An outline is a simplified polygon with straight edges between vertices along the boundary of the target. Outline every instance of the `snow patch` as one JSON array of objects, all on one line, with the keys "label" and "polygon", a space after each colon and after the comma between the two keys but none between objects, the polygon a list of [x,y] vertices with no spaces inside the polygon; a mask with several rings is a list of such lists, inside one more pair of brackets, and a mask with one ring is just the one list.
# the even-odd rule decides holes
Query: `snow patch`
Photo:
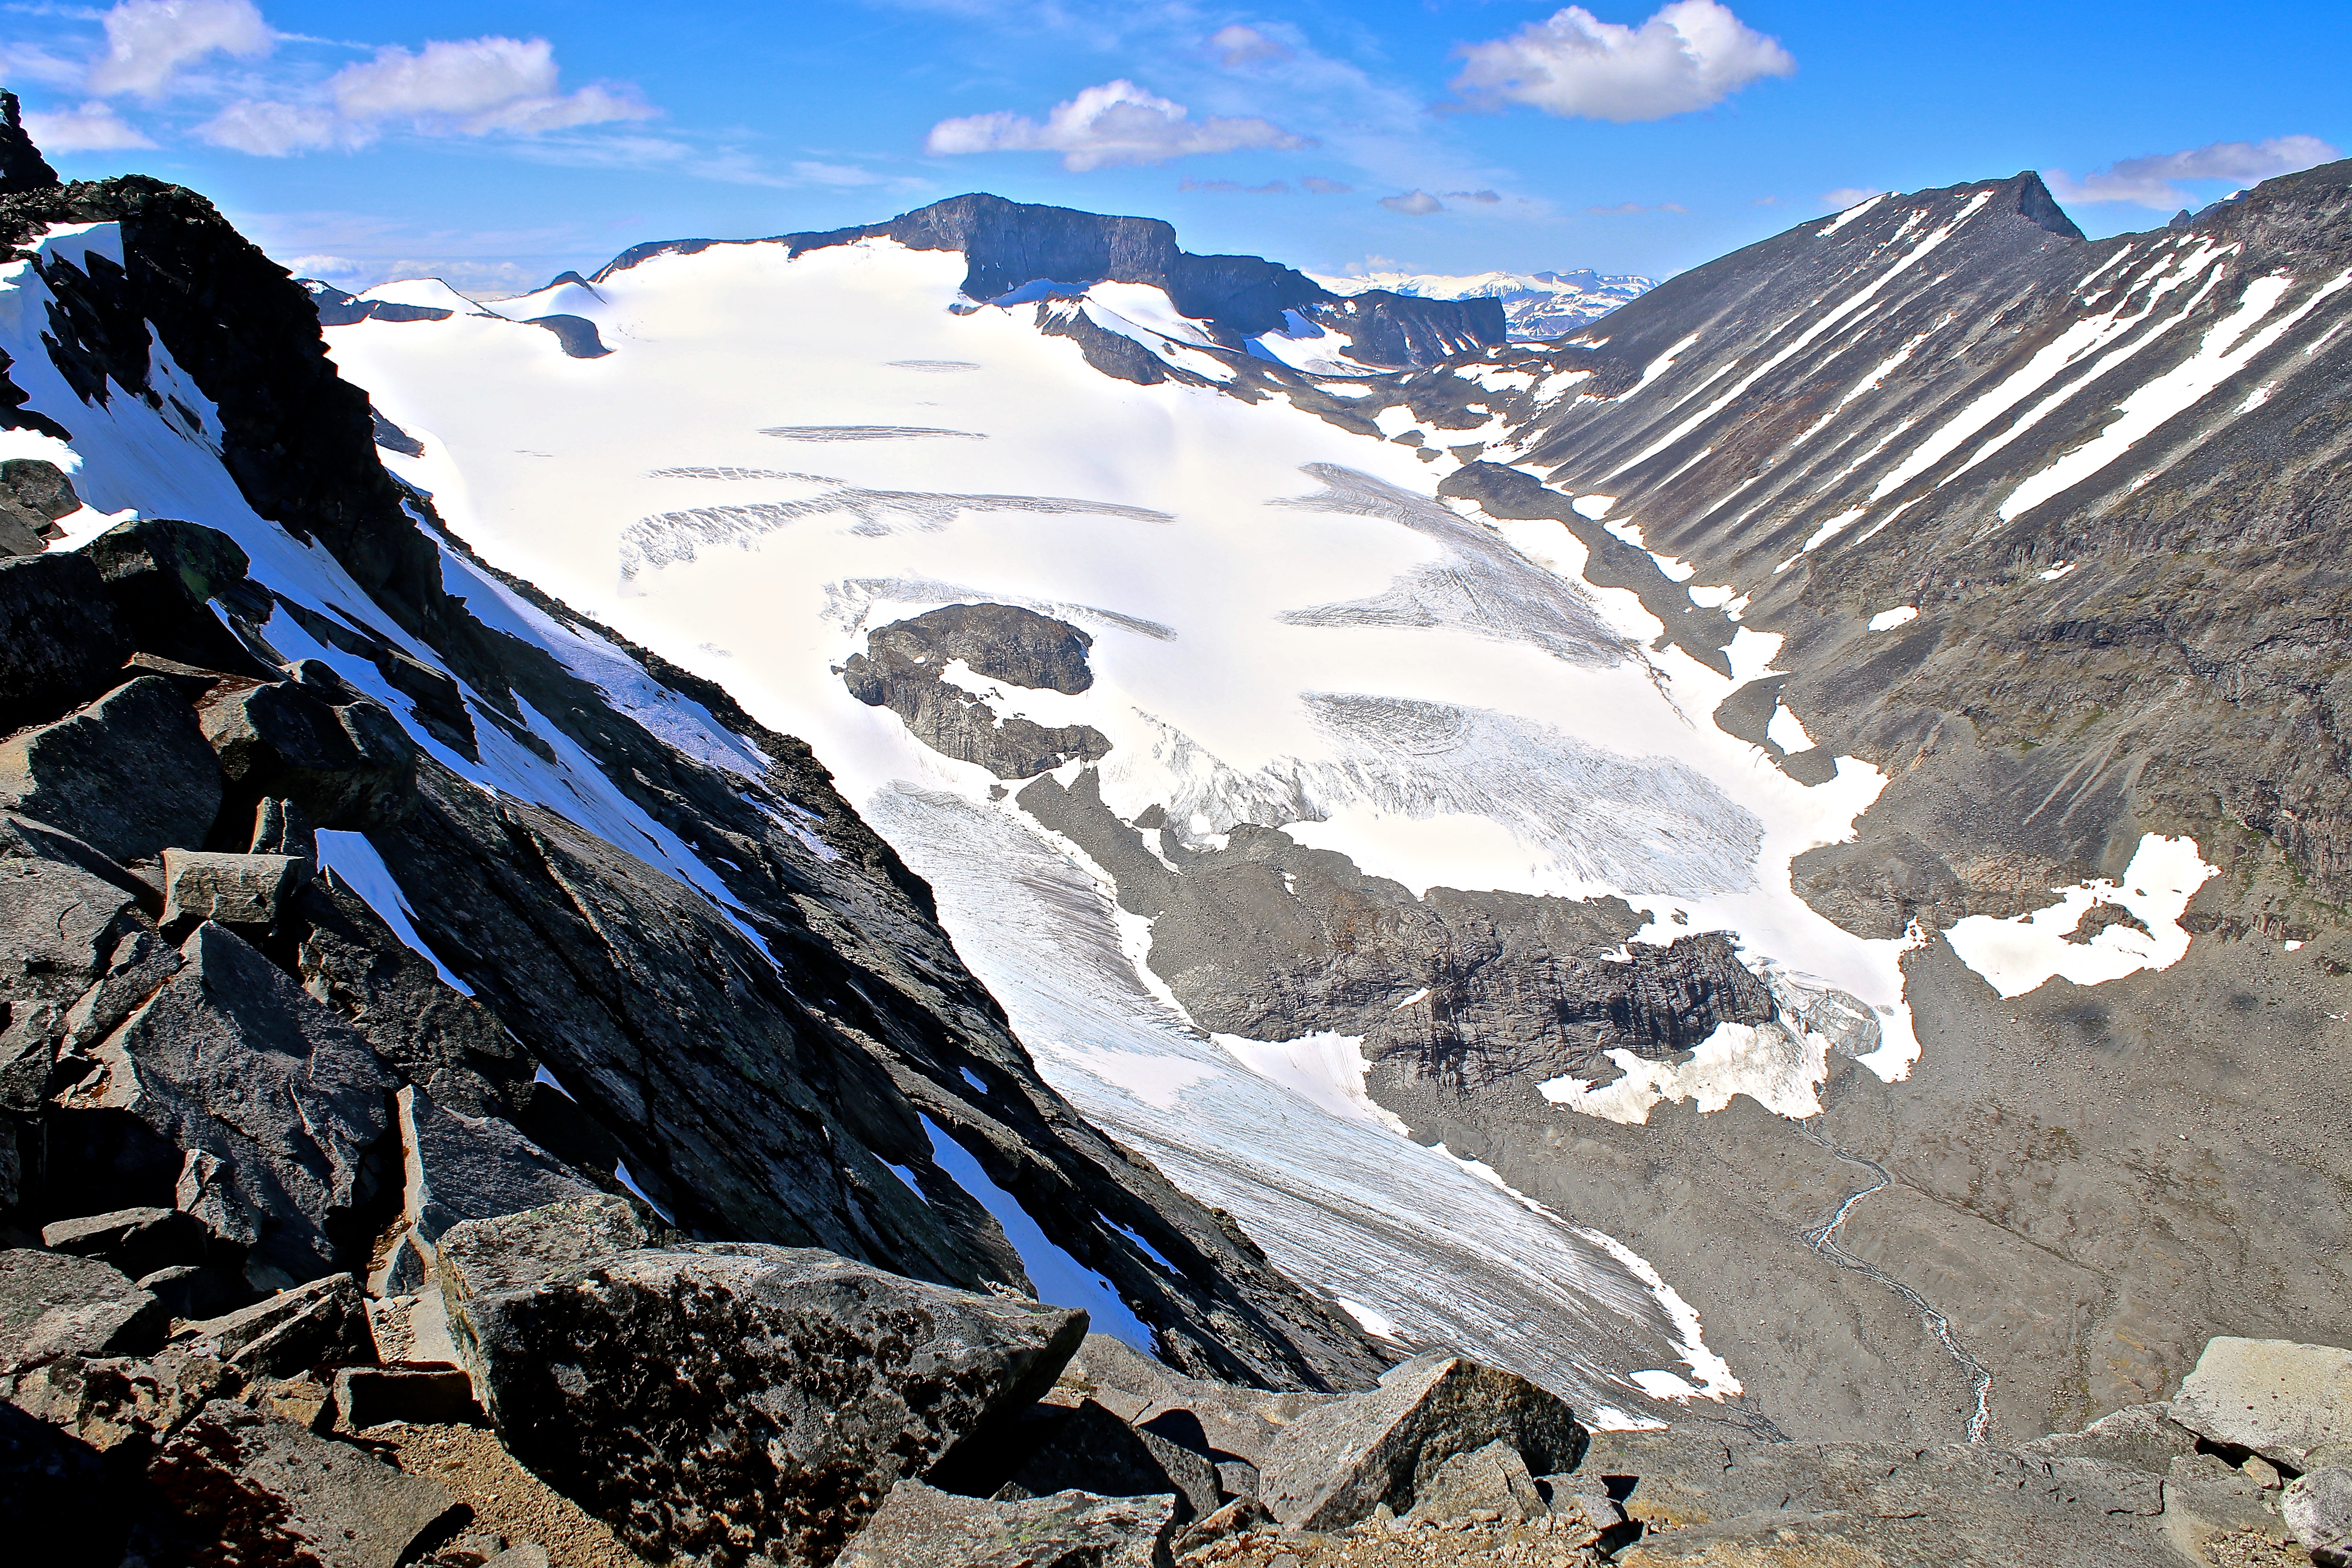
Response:
[{"label": "snow patch", "polygon": [[[2061,975],[2079,985],[2096,984],[2146,970],[2166,970],[2187,953],[2192,935],[2178,923],[2194,892],[2219,870],[2203,861],[2195,839],[2145,835],[2120,881],[2098,879],[2061,890],[2058,903],[2010,920],[1976,915],[1958,921],[1944,934],[1957,954],[2005,999],[2021,995]],[[2068,941],[2095,904],[2118,905],[2147,929],[2143,931],[2121,922],[2107,924],[2084,942]]]},{"label": "snow patch", "polygon": [[1882,632],[1894,629],[1908,624],[1917,618],[1918,612],[1916,606],[1906,605],[1880,612],[1873,616],[1867,623],[1867,629],[1873,632]]}]

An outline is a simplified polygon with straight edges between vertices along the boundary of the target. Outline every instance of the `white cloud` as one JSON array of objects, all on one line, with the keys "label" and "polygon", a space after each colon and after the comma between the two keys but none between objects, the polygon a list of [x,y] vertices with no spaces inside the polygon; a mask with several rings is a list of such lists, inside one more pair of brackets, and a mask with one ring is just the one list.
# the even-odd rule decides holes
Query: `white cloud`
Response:
[{"label": "white cloud", "polygon": [[1153,96],[1124,79],[1087,89],[1052,110],[1044,123],[1007,111],[940,121],[929,132],[925,149],[933,155],[1003,152],[1054,152],[1062,153],[1064,167],[1075,173],[1108,166],[1159,163],[1181,156],[1257,149],[1291,150],[1313,144],[1260,118],[1212,118],[1192,121],[1184,105]]},{"label": "white cloud", "polygon": [[806,183],[844,188],[867,186],[887,183],[892,178],[857,166],[836,164],[813,161],[799,161],[791,166],[799,180]]},{"label": "white cloud", "polygon": [[372,130],[343,121],[327,106],[243,100],[228,105],[197,131],[207,142],[258,156],[283,156],[333,146],[351,151],[375,139]]},{"label": "white cloud", "polygon": [[1431,215],[1447,210],[1441,199],[1424,191],[1417,189],[1405,195],[1382,198],[1378,203],[1383,208],[1407,216],[1419,216]]},{"label": "white cloud", "polygon": [[1235,24],[1222,28],[1208,38],[1207,45],[1221,65],[1229,69],[1254,63],[1284,59],[1293,53],[1289,47],[1252,26]]},{"label": "white cloud", "polygon": [[1829,212],[1842,212],[1873,196],[1882,194],[1880,188],[1873,186],[1838,187],[1823,193],[1818,198],[1821,207]]},{"label": "white cloud", "polygon": [[1304,176],[1300,181],[1301,187],[1312,195],[1346,195],[1354,193],[1354,186],[1346,183],[1321,176]]},{"label": "white cloud", "polygon": [[110,106],[100,101],[88,101],[76,110],[44,113],[27,112],[22,116],[26,131],[45,153],[60,154],[82,152],[152,148],[156,144],[134,127],[120,119]]},{"label": "white cloud", "polygon": [[1797,63],[1778,40],[1749,28],[1717,0],[1673,0],[1637,27],[1601,21],[1582,6],[1570,5],[1510,37],[1461,48],[1467,64],[1452,84],[1475,107],[1491,110],[1523,103],[1556,115],[1627,122],[1656,120],[1709,107],[1758,79],[1792,75]]},{"label": "white cloud", "polygon": [[217,51],[249,58],[268,54],[274,46],[274,35],[251,0],[124,0],[103,16],[109,50],[89,68],[89,89],[101,94],[133,93],[152,99],[161,96],[180,68]]},{"label": "white cloud", "polygon": [[379,49],[372,60],[344,68],[325,83],[321,101],[243,100],[227,106],[198,132],[208,142],[258,155],[279,156],[321,148],[366,146],[398,121],[423,134],[478,136],[498,132],[529,135],[598,123],[651,118],[656,110],[626,92],[594,83],[567,95],[558,93],[558,70],[548,40],[487,37],[464,41],[428,41],[419,52],[392,45]]},{"label": "white cloud", "polygon": [[359,275],[366,271],[362,264],[345,258],[331,255],[302,255],[285,259],[281,264],[299,278],[329,279]]},{"label": "white cloud", "polygon": [[2313,135],[2294,134],[2255,142],[2224,142],[2179,152],[2123,160],[2075,181],[2063,171],[2050,170],[2047,176],[2053,194],[2063,202],[2092,204],[2128,202],[2160,211],[2198,205],[2197,197],[2177,186],[2176,181],[2222,179],[2243,186],[2332,161],[2339,155],[2338,149]]}]

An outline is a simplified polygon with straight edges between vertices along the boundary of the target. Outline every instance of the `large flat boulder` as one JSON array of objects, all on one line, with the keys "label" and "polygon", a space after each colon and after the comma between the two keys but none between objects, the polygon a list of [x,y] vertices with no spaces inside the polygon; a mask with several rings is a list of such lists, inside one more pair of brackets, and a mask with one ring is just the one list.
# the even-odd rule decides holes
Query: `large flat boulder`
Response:
[{"label": "large flat boulder", "polygon": [[196,928],[179,950],[184,964],[90,1054],[96,1067],[60,1099],[66,1109],[125,1111],[188,1155],[192,1167],[180,1202],[217,1235],[250,1248],[253,1259],[295,1281],[317,1279],[340,1268],[329,1225],[397,1178],[388,1142],[391,1078],[359,1035],[229,930],[209,921]]},{"label": "large flat boulder", "polygon": [[103,692],[132,647],[119,627],[100,572],[79,554],[58,552],[0,560],[0,733],[53,718]]},{"label": "large flat boulder", "polygon": [[1090,1333],[1058,1379],[1057,1396],[1093,1399],[1140,1431],[1158,1434],[1208,1455],[1223,1472],[1238,1471],[1248,1479],[1245,1485],[1224,1484],[1227,1492],[1255,1491],[1257,1468],[1286,1426],[1308,1411],[1332,1403],[1337,1396],[1293,1391],[1270,1391],[1187,1376],[1108,1335]]},{"label": "large flat boulder", "polygon": [[470,1116],[440,1106],[412,1084],[400,1089],[394,1100],[404,1155],[406,1217],[415,1237],[429,1249],[457,1224],[536,1210],[568,1200],[603,1196],[598,1190],[503,1121]]},{"label": "large flat boulder", "polygon": [[322,1568],[395,1568],[420,1542],[456,1523],[459,1504],[438,1481],[402,1473],[353,1446],[320,1437],[300,1426],[225,1400],[208,1404],[158,1451],[146,1472],[155,1489],[205,1545],[208,1560],[228,1563],[317,1563]]},{"label": "large flat boulder", "polygon": [[160,1302],[118,1269],[97,1260],[36,1249],[0,1250],[0,1371],[65,1356],[100,1357],[142,1352],[159,1345],[167,1323]]},{"label": "large flat boulder", "polygon": [[294,893],[311,874],[308,861],[280,854],[231,853],[170,848],[163,854],[165,907],[163,918],[165,927],[184,930],[188,924],[208,920],[236,926],[266,928],[275,925]]},{"label": "large flat boulder", "polygon": [[2284,1341],[2217,1337],[2210,1340],[2171,1405],[2174,1420],[2215,1441],[2247,1448],[2300,1471],[2313,1450],[2329,1443],[2352,1442],[2352,1350]]},{"label": "large flat boulder", "polygon": [[56,1222],[43,1227],[41,1237],[43,1247],[103,1262],[135,1279],[169,1268],[202,1266],[211,1247],[211,1238],[194,1216],[174,1209],[142,1206]]},{"label": "large flat boulder", "polygon": [[289,799],[300,806],[315,827],[362,831],[394,823],[415,804],[415,748],[388,710],[372,700],[328,684],[324,677],[310,683],[289,682],[218,690],[199,709],[202,731],[218,753],[220,768],[243,797]]},{"label": "large flat boulder", "polygon": [[[599,1219],[599,1205],[583,1200],[544,1212],[457,1226],[442,1237],[439,1264],[456,1342],[509,1450],[524,1464],[606,1521],[640,1552],[696,1563],[819,1564],[831,1562],[898,1479],[925,1470],[954,1444],[1044,1393],[1085,1333],[1084,1313],[928,1285],[819,1250],[732,1243],[628,1251],[551,1266],[552,1258],[590,1244],[581,1222]],[[478,1226],[493,1245],[472,1245]]]},{"label": "large flat boulder", "polygon": [[1091,1398],[1073,1407],[1042,1404],[991,1447],[1010,1462],[1001,1479],[992,1473],[985,1494],[1000,1500],[1043,1497],[1071,1490],[1118,1497],[1171,1495],[1176,1499],[1175,1521],[1181,1525],[1214,1512],[1223,1502],[1217,1471],[1208,1457],[1149,1430],[1135,1428]]},{"label": "large flat boulder", "polygon": [[1376,1390],[1309,1409],[1283,1429],[1262,1461],[1264,1500],[1283,1523],[1310,1530],[1336,1530],[1360,1521],[1384,1503],[1399,1513],[1407,1512],[1446,1460],[1500,1440],[1517,1452],[1529,1470],[1539,1475],[1573,1469],[1586,1448],[1589,1435],[1564,1401],[1526,1379],[1458,1357],[1433,1354],[1391,1368]]},{"label": "large flat boulder", "polygon": [[237,1395],[245,1383],[238,1371],[210,1356],[173,1345],[146,1358],[63,1356],[0,1379],[0,1399],[37,1416],[101,1453],[135,1442],[152,1446],[180,1428],[211,1400]]},{"label": "large flat boulder", "polygon": [[363,1299],[352,1276],[339,1273],[311,1282],[219,1317],[182,1325],[177,1336],[195,1352],[214,1356],[252,1378],[296,1376],[317,1371],[374,1363],[378,1357]]},{"label": "large flat boulder", "polygon": [[72,714],[0,742],[0,795],[14,811],[63,826],[119,862],[153,857],[169,845],[202,845],[219,813],[223,798],[222,775],[191,708],[168,679],[149,676],[133,679]]},{"label": "large flat boulder", "polygon": [[1110,1498],[1071,1489],[1034,1499],[992,1500],[958,1496],[910,1479],[900,1482],[835,1562],[837,1568],[1158,1568],[1166,1559],[1161,1543],[1173,1527],[1172,1499],[1162,1497]]}]

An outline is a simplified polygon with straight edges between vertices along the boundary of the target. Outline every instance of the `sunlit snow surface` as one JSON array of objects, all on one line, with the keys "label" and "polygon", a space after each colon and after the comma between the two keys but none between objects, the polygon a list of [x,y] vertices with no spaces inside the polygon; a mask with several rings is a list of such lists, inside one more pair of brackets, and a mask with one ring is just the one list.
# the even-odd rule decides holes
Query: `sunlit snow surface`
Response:
[{"label": "sunlit snow surface", "polygon": [[[2194,839],[2144,835],[2120,881],[2100,879],[2069,889],[2053,889],[2059,902],[2007,921],[1981,915],[1960,920],[1945,933],[1956,953],[2005,998],[2028,993],[2058,974],[2078,984],[2095,984],[2145,970],[2168,968],[2187,953],[2191,934],[2178,923],[2195,890],[2218,869],[2204,862]],[[2084,915],[2101,903],[2120,906],[2147,929],[2112,923],[2083,941],[2072,940]]]},{"label": "sunlit snow surface", "polygon": [[[1207,387],[1130,385],[1088,368],[1075,341],[1037,331],[1036,304],[956,310],[963,258],[875,241],[788,258],[782,246],[733,246],[649,261],[590,289],[567,284],[500,309],[587,317],[614,353],[573,361],[547,332],[487,315],[333,329],[332,353],[426,455],[386,458],[484,555],[727,689],[766,725],[807,738],[846,793],[939,892],[943,920],[1057,1089],[1197,1196],[1232,1210],[1281,1267],[1410,1340],[1455,1344],[1632,1411],[1655,1406],[1629,1374],[1691,1360],[1660,1297],[1605,1246],[1408,1142],[1362,1093],[1360,1059],[1342,1036],[1291,1043],[1213,1040],[1190,1026],[1146,968],[1146,924],[1110,908],[1095,870],[992,790],[997,780],[913,742],[896,715],[851,699],[835,672],[872,627],[954,600],[1034,605],[1087,627],[1097,683],[1081,696],[1001,688],[1000,714],[1095,726],[1114,743],[1099,772],[1105,801],[1125,817],[1160,803],[1181,835],[1209,838],[1245,821],[1277,826],[1402,884],[1625,897],[1652,919],[1640,942],[1728,928],[1752,960],[1792,963],[1878,1008],[1886,1043],[1868,1065],[1894,1079],[1916,1057],[1893,942],[1850,938],[1789,891],[1790,858],[1843,837],[1885,781],[1851,759],[1811,790],[1706,720],[1735,684],[1679,652],[1644,652],[1660,628],[1630,594],[1582,584],[1583,547],[1556,523],[1467,518],[1433,498],[1433,470],[1399,445],[1344,431],[1273,399],[1253,406]],[[1155,291],[1118,286],[1115,314],[1157,343],[1181,335],[1182,321]],[[1779,639],[1744,631],[1730,653],[1740,680],[1764,672]]]}]

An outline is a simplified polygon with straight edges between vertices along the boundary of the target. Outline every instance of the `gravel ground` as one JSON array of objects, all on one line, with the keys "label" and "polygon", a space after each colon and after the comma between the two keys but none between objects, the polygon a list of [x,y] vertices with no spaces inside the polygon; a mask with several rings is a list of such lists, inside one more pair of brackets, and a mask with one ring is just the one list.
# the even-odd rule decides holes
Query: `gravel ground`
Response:
[{"label": "gravel ground", "polygon": [[357,1440],[404,1471],[438,1479],[475,1511],[475,1521],[460,1534],[496,1533],[512,1542],[535,1542],[546,1547],[551,1568],[646,1568],[646,1562],[616,1541],[610,1528],[515,1463],[490,1432],[467,1426],[415,1426],[393,1423],[357,1433]]},{"label": "gravel ground", "polygon": [[1246,1534],[1179,1559],[1184,1568],[1451,1568],[1457,1564],[1496,1564],[1524,1568],[1583,1568],[1601,1561],[1580,1543],[1591,1539],[1588,1529],[1554,1527],[1553,1521],[1539,1521],[1530,1524],[1412,1530],[1398,1532],[1372,1524],[1329,1534],[1281,1535],[1269,1531]]}]

